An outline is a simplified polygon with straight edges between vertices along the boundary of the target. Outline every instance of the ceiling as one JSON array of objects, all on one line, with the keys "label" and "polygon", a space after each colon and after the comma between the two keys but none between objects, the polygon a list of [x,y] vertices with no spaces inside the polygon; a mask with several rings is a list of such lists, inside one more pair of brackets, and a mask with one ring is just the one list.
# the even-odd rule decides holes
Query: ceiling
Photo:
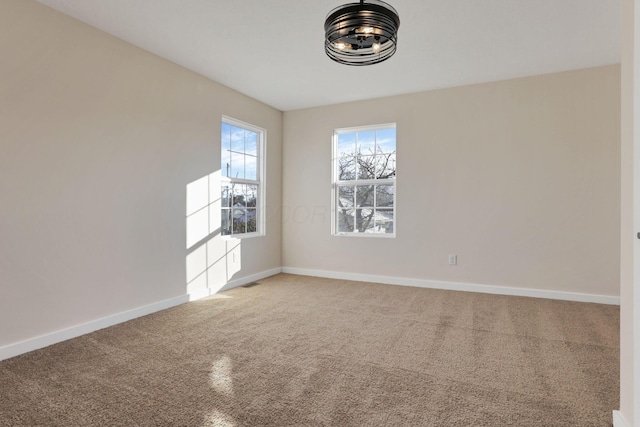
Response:
[{"label": "ceiling", "polygon": [[498,80],[611,64],[620,63],[620,0],[387,0],[399,13],[401,21],[397,53],[386,62],[366,67],[352,67],[333,63],[323,51],[324,21],[330,10],[350,0],[37,0],[42,3],[283,111]]}]

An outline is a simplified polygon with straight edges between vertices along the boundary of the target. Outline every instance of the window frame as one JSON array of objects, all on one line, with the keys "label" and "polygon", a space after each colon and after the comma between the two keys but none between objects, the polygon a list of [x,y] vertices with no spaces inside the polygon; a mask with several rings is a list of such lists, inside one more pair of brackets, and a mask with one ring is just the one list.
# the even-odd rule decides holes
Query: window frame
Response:
[{"label": "window frame", "polygon": [[[220,161],[220,212],[221,216],[220,221],[220,233],[223,239],[241,239],[265,236],[266,232],[265,207],[266,193],[266,145],[267,133],[266,129],[257,126],[246,122],[223,115],[221,119],[220,136],[220,152],[221,156]],[[224,124],[243,129],[257,134],[256,155],[256,179],[234,178],[223,175],[223,151],[222,130]],[[224,212],[227,210],[233,210],[233,207],[224,208],[222,205],[223,200],[222,193],[224,187],[233,185],[234,184],[257,185],[256,206],[256,231],[233,234],[233,226],[231,226],[232,234],[223,234],[223,224]],[[230,146],[229,151],[230,157],[232,151]],[[246,155],[246,147],[243,155]]]},{"label": "window frame", "polygon": [[[396,155],[396,166],[397,164],[397,127],[396,123],[385,123],[387,124],[372,125],[334,129],[332,137],[331,170],[332,168],[331,181],[331,236],[348,237],[395,238],[397,234],[397,165],[394,178],[378,179],[361,179],[345,180],[340,180],[338,161],[339,160],[338,145],[338,135],[388,129],[394,129],[396,133],[395,147],[394,152]],[[376,233],[360,232],[356,230],[351,232],[338,231],[338,217],[340,208],[338,203],[339,191],[339,187],[349,186],[356,187],[362,185],[393,185],[393,208],[391,209],[393,213],[393,229],[392,233]]]}]

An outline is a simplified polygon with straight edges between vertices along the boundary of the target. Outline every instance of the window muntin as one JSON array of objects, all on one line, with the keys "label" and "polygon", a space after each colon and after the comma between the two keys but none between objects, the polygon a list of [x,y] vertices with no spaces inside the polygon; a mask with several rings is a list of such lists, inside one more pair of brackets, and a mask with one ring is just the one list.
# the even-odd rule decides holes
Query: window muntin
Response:
[{"label": "window muntin", "polygon": [[223,118],[221,132],[221,235],[226,236],[240,237],[264,234],[263,211],[264,176],[263,157],[265,133],[263,129],[229,118]]},{"label": "window muntin", "polygon": [[334,130],[333,147],[334,178],[333,191],[333,233],[339,235],[367,235],[393,237],[395,232],[396,134],[395,124],[371,127],[342,129]]}]

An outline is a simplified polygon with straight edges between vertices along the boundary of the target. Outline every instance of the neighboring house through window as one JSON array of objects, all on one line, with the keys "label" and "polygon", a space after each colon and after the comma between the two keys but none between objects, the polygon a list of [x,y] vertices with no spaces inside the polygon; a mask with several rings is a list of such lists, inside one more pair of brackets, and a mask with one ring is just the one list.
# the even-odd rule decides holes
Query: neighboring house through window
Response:
[{"label": "neighboring house through window", "polygon": [[333,178],[332,201],[334,214],[332,220],[334,235],[357,235],[395,237],[396,155],[396,128],[394,123],[385,125],[335,130],[333,138]]},{"label": "neighboring house through window", "polygon": [[264,234],[264,160],[265,130],[227,117],[223,117],[221,131],[221,173],[222,177],[221,186],[222,205],[221,210],[221,232],[223,236],[232,236],[237,237],[259,235]]}]

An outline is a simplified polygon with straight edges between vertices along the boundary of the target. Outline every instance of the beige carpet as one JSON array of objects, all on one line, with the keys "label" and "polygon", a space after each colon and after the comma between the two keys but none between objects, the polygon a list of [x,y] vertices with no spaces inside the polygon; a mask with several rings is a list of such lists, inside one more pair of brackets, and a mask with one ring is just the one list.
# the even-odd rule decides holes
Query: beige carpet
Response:
[{"label": "beige carpet", "polygon": [[0,362],[0,425],[5,426],[508,426],[611,426],[611,411],[619,407],[619,308],[614,306],[414,288],[283,275],[260,281],[255,287],[238,288],[208,299],[193,302],[21,356]]}]

